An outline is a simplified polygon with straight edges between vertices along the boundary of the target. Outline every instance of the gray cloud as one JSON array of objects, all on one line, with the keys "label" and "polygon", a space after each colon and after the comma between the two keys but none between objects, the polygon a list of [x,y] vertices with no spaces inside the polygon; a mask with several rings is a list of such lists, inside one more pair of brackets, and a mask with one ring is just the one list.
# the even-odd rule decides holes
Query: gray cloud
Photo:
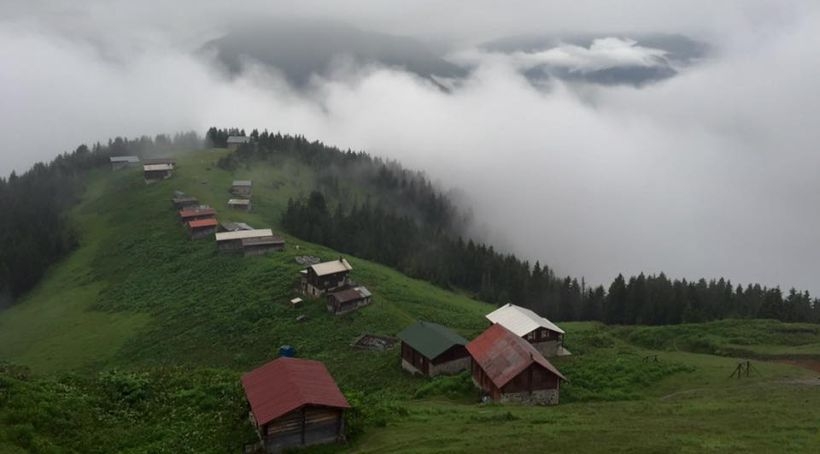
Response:
[{"label": "gray cloud", "polygon": [[[720,276],[820,291],[820,238],[816,233],[820,217],[817,207],[820,131],[812,124],[820,113],[820,57],[814,52],[820,40],[818,7],[810,2],[677,2],[634,1],[616,7],[607,2],[545,2],[496,6],[488,2],[444,5],[420,1],[399,14],[393,2],[344,2],[356,15],[333,3],[325,10],[310,2],[243,2],[242,6],[210,3],[137,10],[128,3],[90,3],[71,9],[15,1],[0,8],[0,118],[5,138],[0,173],[22,168],[81,143],[122,135],[150,134],[217,125],[271,128],[395,158],[427,171],[446,187],[458,187],[472,204],[483,236],[526,257],[556,266],[559,272],[586,276],[590,282],[608,282],[616,273],[663,272],[680,277]],[[449,55],[472,55],[473,72],[446,92],[431,80],[396,67],[346,62],[307,79],[305,90],[293,90],[284,74],[251,60],[236,77],[227,77],[194,51],[248,16],[281,15],[287,10],[296,17],[348,22],[363,29],[409,36]],[[521,65],[541,62],[584,71],[630,62],[653,66],[666,56],[652,46],[609,40],[614,48],[566,45],[552,51],[505,54],[474,50],[474,45],[507,35],[544,32],[603,33],[599,39],[662,30],[708,39],[716,51],[706,60],[683,68],[673,77],[641,89],[549,80],[535,87],[521,72]]]}]

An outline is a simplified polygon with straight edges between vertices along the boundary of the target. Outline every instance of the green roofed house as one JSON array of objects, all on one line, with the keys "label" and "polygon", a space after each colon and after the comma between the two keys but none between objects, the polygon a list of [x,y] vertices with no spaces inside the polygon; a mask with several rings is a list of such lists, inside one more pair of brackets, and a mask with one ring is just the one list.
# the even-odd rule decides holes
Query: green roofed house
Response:
[{"label": "green roofed house", "polygon": [[419,321],[397,334],[402,343],[401,353],[403,368],[413,373],[419,373],[431,377],[441,374],[454,374],[467,369],[470,364],[470,357],[465,347],[468,341],[445,326],[430,322]]}]

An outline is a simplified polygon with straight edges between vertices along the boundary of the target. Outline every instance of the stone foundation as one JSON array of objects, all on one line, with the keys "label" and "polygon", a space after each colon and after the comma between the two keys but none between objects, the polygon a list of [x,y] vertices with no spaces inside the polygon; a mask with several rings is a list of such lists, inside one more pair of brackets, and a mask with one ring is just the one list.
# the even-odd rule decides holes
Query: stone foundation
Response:
[{"label": "stone foundation", "polygon": [[502,394],[500,401],[502,403],[512,402],[535,405],[557,405],[559,402],[559,389],[550,389],[548,390],[540,390],[531,392],[511,393]]}]

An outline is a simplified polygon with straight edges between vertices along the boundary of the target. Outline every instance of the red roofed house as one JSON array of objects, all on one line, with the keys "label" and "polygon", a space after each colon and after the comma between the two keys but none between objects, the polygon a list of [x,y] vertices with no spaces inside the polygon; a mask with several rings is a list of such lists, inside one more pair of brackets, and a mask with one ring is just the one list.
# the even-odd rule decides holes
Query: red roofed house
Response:
[{"label": "red roofed house", "polygon": [[208,237],[216,233],[218,222],[215,218],[209,218],[207,219],[203,219],[188,221],[187,226],[190,238],[193,239],[199,239]]},{"label": "red roofed house", "polygon": [[472,357],[471,372],[474,383],[492,399],[499,402],[520,402],[547,405],[558,404],[560,381],[566,379],[533,345],[499,324],[494,324],[465,347]]},{"label": "red roofed house", "polygon": [[323,363],[317,361],[285,357],[281,357],[243,375],[241,380],[251,411],[251,419],[268,453],[275,453],[290,448],[335,442],[343,438],[343,412],[350,406]]},{"label": "red roofed house", "polygon": [[194,220],[209,219],[215,218],[216,214],[215,209],[208,207],[194,207],[192,208],[186,208],[179,211],[178,213],[180,220],[184,223],[186,223]]}]

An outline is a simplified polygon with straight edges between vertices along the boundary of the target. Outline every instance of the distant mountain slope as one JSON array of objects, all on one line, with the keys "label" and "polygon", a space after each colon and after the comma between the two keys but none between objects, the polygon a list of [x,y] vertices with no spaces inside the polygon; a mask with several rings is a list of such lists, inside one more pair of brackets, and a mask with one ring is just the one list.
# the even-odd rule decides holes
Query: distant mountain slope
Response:
[{"label": "distant mountain slope", "polygon": [[331,70],[337,58],[351,58],[360,63],[367,64],[373,63],[393,67],[399,67],[423,77],[463,77],[468,72],[463,68],[447,61],[423,44],[411,38],[364,31],[345,25],[327,22],[304,22],[284,21],[262,23],[248,26],[236,27],[223,36],[205,44],[200,52],[214,54],[218,62],[234,74],[241,71],[245,59],[273,67],[282,72],[293,85],[303,86],[313,74],[322,75]]}]

